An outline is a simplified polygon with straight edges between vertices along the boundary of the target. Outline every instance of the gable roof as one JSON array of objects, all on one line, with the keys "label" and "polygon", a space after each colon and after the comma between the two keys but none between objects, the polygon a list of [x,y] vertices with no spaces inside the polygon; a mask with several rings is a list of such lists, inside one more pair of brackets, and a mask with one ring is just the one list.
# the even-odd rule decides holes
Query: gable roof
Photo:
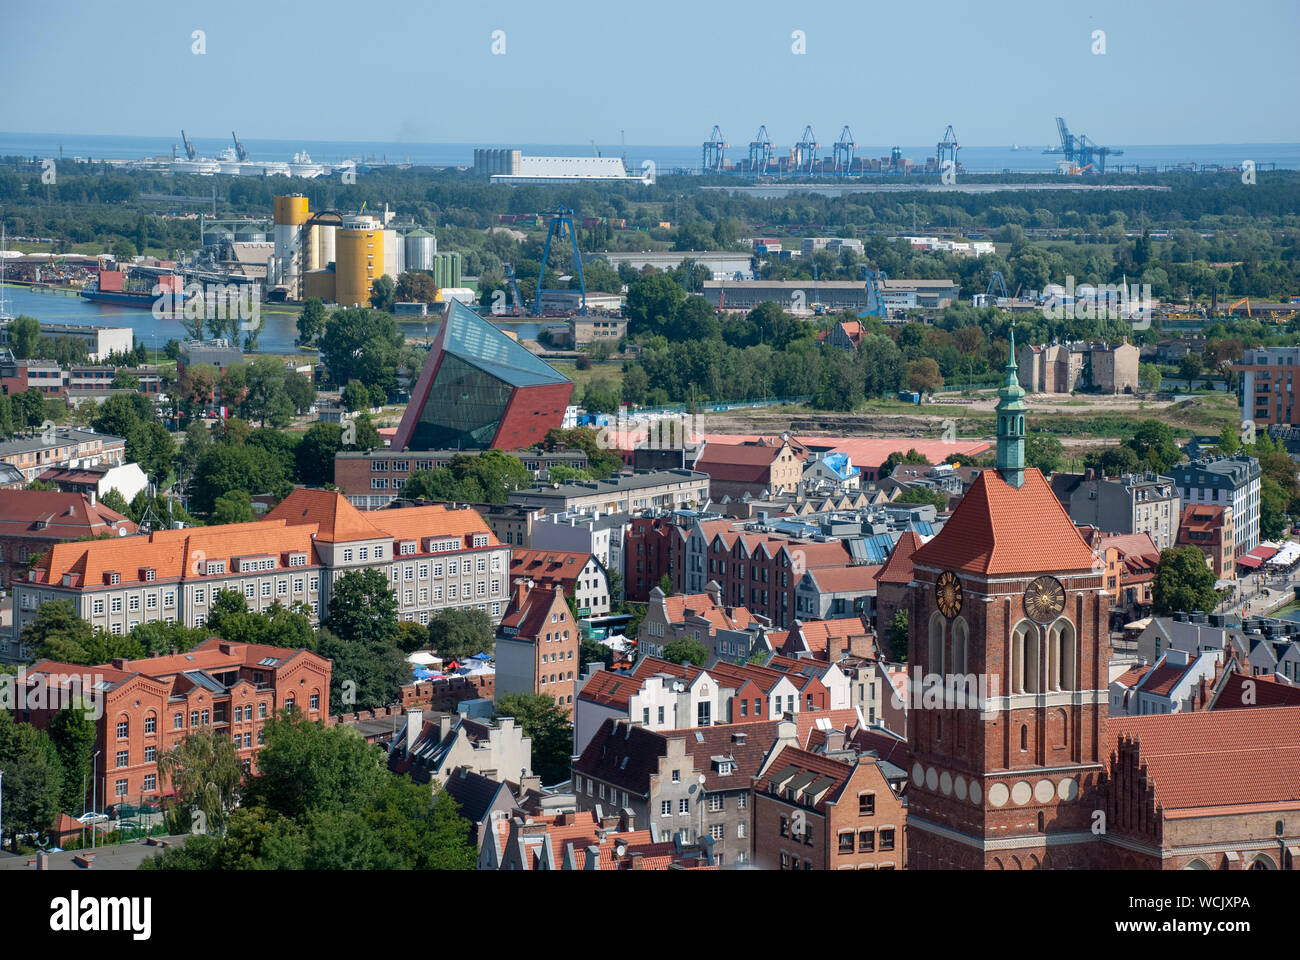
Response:
[{"label": "gable roof", "polygon": [[905,584],[910,583],[914,575],[912,556],[922,545],[922,540],[914,530],[909,528],[899,538],[885,563],[876,574],[877,583],[888,583]]},{"label": "gable roof", "polygon": [[658,773],[660,758],[668,754],[667,739],[661,734],[624,720],[607,717],[573,765],[573,770],[640,796],[648,795],[650,787],[650,777]]},{"label": "gable roof", "polygon": [[1023,484],[1018,490],[1007,483],[996,470],[985,470],[979,474],[940,532],[913,554],[912,563],[985,575],[1030,573],[1042,570],[1092,570],[1096,559],[1038,469],[1025,469]]},{"label": "gable roof", "polygon": [[877,586],[877,575],[883,567],[866,565],[848,565],[839,567],[821,567],[808,570],[808,575],[822,593],[831,593],[865,591],[874,591]]},{"label": "gable roof", "polygon": [[342,495],[333,491],[298,488],[266,515],[266,520],[281,520],[289,524],[317,524],[317,539],[328,542],[385,538],[386,534],[378,528]]},{"label": "gable roof", "polygon": [[1137,741],[1139,758],[1154,789],[1155,800],[1167,816],[1172,810],[1240,805],[1300,801],[1300,707],[1275,707],[1267,709],[1180,713],[1108,718],[1107,733],[1112,749],[1126,737]]},{"label": "gable roof", "polygon": [[127,518],[98,502],[92,505],[82,493],[35,490],[0,490],[0,536],[73,540],[83,537],[95,537],[107,533],[117,536],[121,530],[135,534],[138,526]]}]

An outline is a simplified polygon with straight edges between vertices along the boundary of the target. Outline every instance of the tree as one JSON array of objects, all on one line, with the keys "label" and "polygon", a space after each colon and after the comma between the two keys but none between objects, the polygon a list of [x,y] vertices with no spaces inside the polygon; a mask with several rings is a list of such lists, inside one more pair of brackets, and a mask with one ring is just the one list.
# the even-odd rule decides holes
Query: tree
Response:
[{"label": "tree", "polygon": [[79,707],[70,704],[56,714],[50,723],[49,734],[59,758],[64,775],[62,792],[60,797],[61,809],[75,816],[85,801],[85,789],[92,774],[92,756],[96,739],[95,724],[84,704]]},{"label": "tree", "polygon": [[[287,495],[290,484],[280,459],[262,447],[235,442],[218,442],[205,449],[200,456],[191,480],[187,483],[190,508],[204,515],[212,513],[216,506],[216,500],[234,490],[241,490],[251,494],[265,493],[280,496]],[[237,433],[243,433],[236,426],[241,422],[232,420],[226,425]]]},{"label": "tree", "polygon": [[563,709],[556,704],[554,698],[544,694],[512,693],[498,696],[496,700],[496,715],[514,717],[524,733],[532,742],[532,768],[545,784],[554,784],[569,778],[571,770],[573,743],[573,727]]},{"label": "tree", "polygon": [[932,504],[938,512],[946,509],[948,504],[948,496],[939,490],[918,486],[907,488],[895,501],[896,503],[917,504]]},{"label": "tree", "polygon": [[943,386],[944,380],[938,364],[933,358],[925,357],[908,363],[907,368],[908,385],[911,390],[924,393],[933,393]]},{"label": "tree", "polygon": [[396,644],[398,601],[383,571],[371,568],[348,571],[336,580],[332,586],[328,616],[324,625],[339,636],[355,643],[368,644]]},{"label": "tree", "polygon": [[906,453],[894,451],[887,456],[880,469],[879,476],[883,477],[891,475],[896,467],[900,464],[919,465],[930,465],[927,457],[919,452],[914,448],[910,448]]},{"label": "tree", "polygon": [[18,835],[49,831],[59,814],[64,782],[64,771],[55,745],[45,732],[27,723],[16,723],[9,710],[0,711],[0,767],[4,772],[4,787],[3,829],[13,840],[13,852],[18,853]]},{"label": "tree", "polygon": [[1162,375],[1158,367],[1154,364],[1145,363],[1140,365],[1139,370],[1139,384],[1143,389],[1151,391],[1159,391],[1162,380]]},{"label": "tree", "polygon": [[344,387],[341,393],[343,405],[350,413],[369,408],[371,404],[370,390],[359,381],[353,380]]},{"label": "tree", "polygon": [[663,650],[663,659],[676,663],[688,662],[696,666],[703,666],[708,659],[709,655],[707,648],[697,639],[690,637],[684,637],[666,645]]},{"label": "tree", "polygon": [[210,522],[215,525],[251,522],[256,519],[256,514],[253,509],[250,496],[246,490],[233,490],[228,493],[216,498],[213,510],[209,518]]},{"label": "tree", "polygon": [[1190,383],[1202,370],[1202,357],[1198,354],[1192,352],[1188,352],[1179,360],[1179,375]]},{"label": "tree", "polygon": [[1220,432],[1217,445],[1224,454],[1231,456],[1237,452],[1241,445],[1239,436],[1233,424],[1225,424]]},{"label": "tree", "polygon": [[313,344],[323,331],[325,326],[326,312],[323,302],[320,298],[310,298],[305,303],[297,321],[300,342],[306,345]]},{"label": "tree", "polygon": [[377,709],[400,702],[402,686],[413,681],[411,668],[398,644],[401,636],[395,632],[393,643],[359,643],[343,639],[328,628],[319,631],[318,654],[332,661],[330,711],[335,714],[366,709]]},{"label": "tree", "polygon": [[285,373],[284,380],[285,392],[295,411],[300,414],[304,413],[314,404],[316,397],[316,390],[310,378],[304,374],[294,371]]},{"label": "tree", "polygon": [[391,313],[396,301],[396,288],[393,279],[385,274],[373,280],[370,298],[370,305],[375,309]]},{"label": "tree", "polygon": [[286,371],[282,362],[273,357],[261,356],[255,358],[247,367],[245,375],[245,392],[240,411],[250,420],[259,420],[263,426],[284,427],[290,423],[294,412],[294,405],[287,392],[285,384]]},{"label": "tree", "polygon": [[1159,420],[1147,419],[1139,423],[1132,438],[1128,442],[1140,460],[1154,472],[1163,473],[1182,459],[1182,453],[1177,445],[1172,428]]},{"label": "tree", "polygon": [[16,359],[29,359],[34,357],[38,349],[40,338],[40,325],[38,319],[25,315],[20,315],[9,326],[9,343]]},{"label": "tree", "polygon": [[297,480],[309,486],[319,486],[334,481],[334,456],[342,447],[342,428],[340,424],[321,422],[311,426],[296,446],[295,457]]},{"label": "tree", "polygon": [[320,354],[335,384],[345,384],[355,379],[369,387],[378,386],[388,394],[396,389],[396,370],[405,339],[396,323],[387,313],[365,308],[349,308],[334,312],[326,321],[324,333],[320,340]]},{"label": "tree", "polygon": [[280,712],[265,725],[265,742],[258,755],[259,777],[249,786],[248,799],[293,819],[304,818],[313,812],[361,809],[378,793],[387,771],[381,763],[382,753],[350,728],[342,725],[326,726],[310,721],[301,710]]},{"label": "tree", "polygon": [[1167,549],[1161,553],[1152,590],[1154,614],[1161,616],[1167,616],[1179,611],[1191,612],[1197,610],[1211,613],[1220,599],[1215,590],[1215,578],[1204,553],[1194,545]]},{"label": "tree", "polygon": [[1055,436],[1039,433],[1031,433],[1025,439],[1025,461],[1027,466],[1036,468],[1047,477],[1059,469],[1063,458],[1064,450],[1062,443]]},{"label": "tree", "polygon": [[677,283],[665,274],[653,274],[636,280],[628,286],[626,314],[629,319],[629,334],[635,335],[644,332],[661,332],[672,323],[678,309],[685,297],[685,293]]},{"label": "tree", "polygon": [[664,594],[667,597],[672,595],[672,581],[670,575],[666,573],[661,576],[657,586]]},{"label": "tree", "polygon": [[607,669],[613,666],[615,655],[611,647],[590,637],[580,637],[580,655],[579,668],[584,670],[588,663],[600,662]]},{"label": "tree", "polygon": [[480,652],[492,652],[494,645],[494,629],[491,619],[485,611],[455,608],[441,611],[431,619],[428,628],[428,645],[445,661],[461,659]]},{"label": "tree", "polygon": [[166,753],[157,758],[160,780],[169,781],[178,799],[187,806],[203,813],[209,829],[218,833],[222,832],[230,813],[238,802],[242,777],[242,768],[229,735],[205,728],[192,733]]},{"label": "tree", "polygon": [[115,259],[120,262],[132,262],[137,255],[137,249],[135,244],[129,239],[120,239],[113,244],[110,251]]},{"label": "tree", "polygon": [[140,384],[139,378],[130,374],[123,370],[119,370],[115,373],[111,388],[116,389],[130,390],[134,391],[139,390]]},{"label": "tree", "polygon": [[395,297],[398,302],[419,303],[438,303],[439,289],[432,275],[419,271],[407,271],[398,276],[395,292]]},{"label": "tree", "polygon": [[890,627],[890,652],[895,663],[906,663],[908,658],[909,630],[909,614],[907,610],[898,610],[894,615]]}]

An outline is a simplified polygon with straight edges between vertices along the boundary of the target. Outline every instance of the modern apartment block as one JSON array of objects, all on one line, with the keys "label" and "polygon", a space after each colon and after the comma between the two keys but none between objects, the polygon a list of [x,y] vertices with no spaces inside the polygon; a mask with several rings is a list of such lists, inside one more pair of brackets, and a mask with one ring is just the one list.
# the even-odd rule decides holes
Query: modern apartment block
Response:
[{"label": "modern apartment block", "polygon": [[1092,526],[1104,533],[1125,534],[1148,534],[1158,550],[1168,549],[1176,544],[1183,500],[1173,478],[1151,474],[1122,476],[1117,478],[1101,477],[1090,474],[1058,474],[1052,476],[1052,489],[1075,524]]},{"label": "modern apartment block", "polygon": [[27,437],[16,437],[0,443],[0,462],[10,464],[22,473],[28,483],[38,478],[44,471],[55,467],[73,467],[116,466],[126,463],[125,440],[88,429],[58,427],[46,433]]},{"label": "modern apartment block", "polygon": [[114,635],[124,635],[142,622],[179,621],[193,628],[204,624],[218,591],[241,591],[254,611],[266,610],[275,603],[306,606],[314,623],[327,616],[332,583],[349,570],[382,570],[396,595],[401,618],[426,624],[434,613],[446,608],[478,608],[498,620],[508,599],[509,548],[501,544],[474,510],[429,506],[361,513],[337,492],[297,489],[259,522],[157,531],[145,536],[57,544],[14,588],[14,638],[34,618],[42,602],[69,600],[78,616]]},{"label": "modern apartment block", "polygon": [[1261,468],[1257,459],[1240,454],[1230,457],[1204,458],[1177,465],[1172,471],[1173,480],[1182,492],[1183,505],[1225,505],[1231,507],[1235,554],[1239,558],[1260,544],[1260,506]]},{"label": "modern apartment block", "polygon": [[1300,385],[1300,347],[1286,347],[1263,347],[1249,348],[1244,351],[1242,362],[1233,368],[1240,373],[1241,418],[1243,422],[1252,422],[1258,427],[1273,424],[1300,425],[1300,411],[1296,407],[1296,387]]},{"label": "modern apartment block", "polygon": [[[134,805],[169,788],[159,775],[156,760],[188,736],[205,728],[231,738],[246,771],[254,772],[266,720],[285,708],[303,711],[308,719],[318,721],[328,718],[331,661],[307,650],[227,642],[213,637],[189,651],[135,660],[116,659],[110,664],[90,666],[41,660],[25,672],[26,693],[16,717],[46,730],[58,711],[51,702],[51,691],[65,691],[91,698],[97,710],[95,792],[103,805],[129,801]],[[35,687],[45,690],[42,708],[35,706]]]},{"label": "modern apartment block", "polygon": [[540,485],[508,494],[509,504],[539,509],[549,514],[576,512],[591,513],[638,513],[647,509],[659,508],[670,510],[705,503],[709,498],[709,475],[692,470],[674,469],[620,474],[604,480],[562,484]]}]

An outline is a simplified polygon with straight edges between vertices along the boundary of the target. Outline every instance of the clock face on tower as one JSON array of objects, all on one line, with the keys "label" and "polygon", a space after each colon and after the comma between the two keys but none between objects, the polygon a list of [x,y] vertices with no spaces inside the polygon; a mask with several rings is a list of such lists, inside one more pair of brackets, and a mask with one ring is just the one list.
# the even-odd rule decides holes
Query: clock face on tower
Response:
[{"label": "clock face on tower", "polygon": [[1060,615],[1065,606],[1065,594],[1063,586],[1056,578],[1049,576],[1041,576],[1032,581],[1024,593],[1024,605],[1026,613],[1031,619],[1041,624],[1050,623]]},{"label": "clock face on tower", "polygon": [[936,582],[936,601],[940,611],[946,618],[950,620],[956,617],[962,609],[963,601],[963,592],[959,579],[956,574],[951,571],[944,571]]}]

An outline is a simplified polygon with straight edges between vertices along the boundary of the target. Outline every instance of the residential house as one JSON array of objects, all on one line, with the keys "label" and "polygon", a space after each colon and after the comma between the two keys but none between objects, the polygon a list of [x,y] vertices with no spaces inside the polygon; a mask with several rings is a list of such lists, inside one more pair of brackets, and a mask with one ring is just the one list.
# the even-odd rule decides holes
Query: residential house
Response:
[{"label": "residential house", "polygon": [[579,669],[580,634],[561,589],[557,584],[535,584],[529,582],[516,582],[511,602],[497,630],[495,653],[497,694],[522,693],[538,694],[553,698],[566,715],[573,713],[576,688],[575,672]]},{"label": "residential house", "polygon": [[1232,579],[1235,574],[1235,539],[1231,506],[1226,504],[1215,505],[1205,504],[1184,504],[1176,543],[1179,547],[1194,546],[1204,553],[1217,579]]},{"label": "residential house", "polygon": [[512,717],[503,717],[498,720],[475,718],[461,715],[439,714],[427,720],[423,710],[409,711],[395,741],[390,744],[388,766],[393,772],[406,774],[419,783],[437,782],[444,785],[456,770],[465,769],[495,780],[513,779],[517,781],[531,777],[532,743]]},{"label": "residential house", "polygon": [[775,438],[761,437],[754,441],[735,443],[708,442],[694,464],[694,469],[710,476],[709,493],[714,501],[725,497],[764,496],[792,492],[798,488],[803,476],[803,466],[807,451],[803,446],[784,436]]}]

